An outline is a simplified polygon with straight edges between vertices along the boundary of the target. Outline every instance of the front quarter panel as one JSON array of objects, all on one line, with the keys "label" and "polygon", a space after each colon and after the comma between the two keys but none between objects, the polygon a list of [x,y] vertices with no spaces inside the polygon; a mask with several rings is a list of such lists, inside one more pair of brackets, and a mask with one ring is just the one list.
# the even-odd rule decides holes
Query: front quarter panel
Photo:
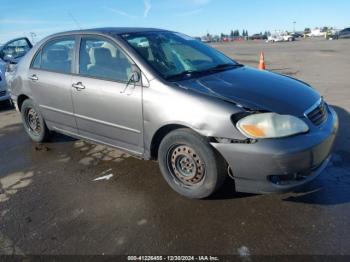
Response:
[{"label": "front quarter panel", "polygon": [[208,137],[215,137],[235,139],[247,139],[235,127],[231,120],[231,116],[236,113],[243,112],[244,110],[229,102],[226,102],[220,99],[191,91],[180,87],[165,84],[155,79],[150,82],[150,88],[144,88],[143,97],[144,119],[144,136],[146,159],[150,151],[152,140],[157,131],[164,126],[176,124],[190,128],[202,135]]}]

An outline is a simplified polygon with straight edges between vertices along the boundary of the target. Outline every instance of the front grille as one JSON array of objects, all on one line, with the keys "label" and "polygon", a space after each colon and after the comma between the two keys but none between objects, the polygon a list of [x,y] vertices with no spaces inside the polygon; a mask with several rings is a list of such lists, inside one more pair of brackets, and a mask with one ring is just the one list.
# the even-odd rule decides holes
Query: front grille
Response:
[{"label": "front grille", "polygon": [[6,95],[6,91],[0,91],[0,97],[3,96],[5,96]]},{"label": "front grille", "polygon": [[317,126],[319,126],[326,121],[328,115],[327,111],[327,107],[324,101],[322,100],[321,100],[306,113],[307,118],[314,124]]}]

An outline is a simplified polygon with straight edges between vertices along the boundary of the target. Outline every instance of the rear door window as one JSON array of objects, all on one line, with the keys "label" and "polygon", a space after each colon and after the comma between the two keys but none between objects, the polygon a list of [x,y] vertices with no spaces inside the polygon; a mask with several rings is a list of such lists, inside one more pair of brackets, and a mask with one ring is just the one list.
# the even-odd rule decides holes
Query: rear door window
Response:
[{"label": "rear door window", "polygon": [[[72,63],[74,55],[75,41],[74,36],[69,38],[62,38],[51,41],[44,46],[42,50],[40,55],[38,54],[32,64],[33,67],[51,71],[61,73],[67,73],[67,74],[72,72]],[[39,59],[41,60],[39,63]]]}]

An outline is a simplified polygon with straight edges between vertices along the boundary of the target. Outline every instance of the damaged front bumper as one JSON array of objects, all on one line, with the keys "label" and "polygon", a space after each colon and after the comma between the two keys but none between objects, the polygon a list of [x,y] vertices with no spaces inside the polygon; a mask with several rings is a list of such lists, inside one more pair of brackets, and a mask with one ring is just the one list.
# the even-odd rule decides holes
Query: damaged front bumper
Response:
[{"label": "damaged front bumper", "polygon": [[258,193],[288,192],[297,187],[309,182],[318,176],[324,169],[327,165],[330,159],[331,152],[338,129],[338,118],[334,110],[329,107],[329,113],[327,121],[320,127],[318,127],[306,134],[284,138],[274,139],[263,139],[251,144],[227,143],[211,143],[225,159],[230,167],[235,182],[236,192]]}]

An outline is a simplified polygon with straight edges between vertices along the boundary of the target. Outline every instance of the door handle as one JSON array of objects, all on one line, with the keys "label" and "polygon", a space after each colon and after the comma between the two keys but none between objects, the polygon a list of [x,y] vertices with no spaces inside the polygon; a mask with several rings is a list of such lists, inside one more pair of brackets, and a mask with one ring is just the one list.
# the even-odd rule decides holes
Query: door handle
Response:
[{"label": "door handle", "polygon": [[76,82],[78,83],[73,83],[72,86],[73,87],[77,90],[79,91],[80,90],[85,89],[85,87],[82,82]]},{"label": "door handle", "polygon": [[38,81],[39,79],[36,74],[34,74],[28,77],[28,78],[33,81]]}]

